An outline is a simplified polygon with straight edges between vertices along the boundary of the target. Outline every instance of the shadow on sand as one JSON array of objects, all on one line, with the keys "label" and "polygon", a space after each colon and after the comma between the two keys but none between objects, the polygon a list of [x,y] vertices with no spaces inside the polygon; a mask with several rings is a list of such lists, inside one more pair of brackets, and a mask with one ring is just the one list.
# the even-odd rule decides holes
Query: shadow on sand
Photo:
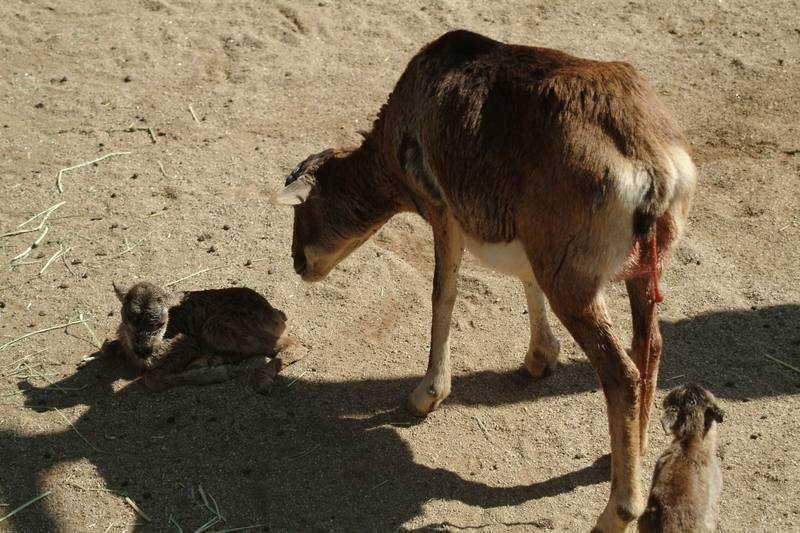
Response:
[{"label": "shadow on sand", "polygon": [[[455,500],[486,508],[515,505],[534,499],[553,496],[608,479],[609,460],[606,455],[579,469],[533,485],[496,488],[451,472],[416,464],[410,449],[392,426],[422,423],[398,407],[401,398],[413,388],[418,378],[355,381],[334,383],[297,380],[290,389],[278,385],[272,398],[267,400],[235,382],[200,388],[181,388],[153,396],[137,381],[115,392],[112,384],[126,378],[116,361],[100,358],[54,386],[39,389],[22,382],[27,406],[40,412],[80,405],[88,406],[74,426],[103,452],[93,450],[72,430],[30,437],[0,431],[0,457],[4,457],[4,468],[0,469],[0,494],[11,510],[44,490],[41,475],[58,464],[87,458],[95,467],[108,489],[127,493],[153,516],[153,523],[138,526],[139,531],[165,530],[170,514],[183,525],[197,527],[198,508],[189,486],[205,485],[236,525],[263,523],[272,531],[391,531],[420,513],[425,502],[432,498]],[[661,384],[670,387],[689,379],[705,383],[722,399],[735,400],[800,393],[800,377],[763,356],[767,353],[786,360],[800,352],[800,306],[779,306],[745,312],[714,313],[675,323],[661,323],[666,347],[661,375],[676,378]],[[597,388],[593,371],[587,363],[563,364],[551,378],[531,383],[515,373],[478,372],[455,377],[449,404],[488,406],[532,402],[542,397],[571,394]],[[24,532],[62,530],[43,505],[34,505],[2,524]],[[420,531],[448,531],[448,523],[428,525]],[[86,387],[78,393],[58,391],[57,386]],[[353,419],[352,413],[368,413]]]}]

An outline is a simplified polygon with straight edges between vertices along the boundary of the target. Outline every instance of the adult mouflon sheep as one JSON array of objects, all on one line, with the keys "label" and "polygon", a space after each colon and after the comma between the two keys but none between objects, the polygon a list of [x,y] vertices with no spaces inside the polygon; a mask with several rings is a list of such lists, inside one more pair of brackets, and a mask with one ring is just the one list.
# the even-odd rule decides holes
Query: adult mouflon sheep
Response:
[{"label": "adult mouflon sheep", "polygon": [[[531,328],[530,345],[524,363],[532,375],[541,376],[555,368],[559,347],[547,321],[545,299],[591,360],[607,399],[612,455],[611,496],[595,528],[605,533],[620,532],[641,513],[640,454],[644,452],[661,345],[655,309],[658,276],[668,252],[684,228],[695,185],[695,170],[684,135],[653,90],[628,63],[584,60],[553,49],[508,45],[471,32],[454,30],[427,45],[411,60],[360,146],[313,154],[294,169],[272,202],[294,206],[293,257],[295,271],[308,281],[320,280],[396,213],[413,211],[432,226],[435,253],[430,354],[427,373],[410,398],[411,407],[422,415],[436,408],[451,392],[449,333],[460,262],[465,247],[494,269],[520,278],[527,297]],[[604,285],[624,278],[631,303],[634,334],[630,356],[613,331],[603,297]]]}]

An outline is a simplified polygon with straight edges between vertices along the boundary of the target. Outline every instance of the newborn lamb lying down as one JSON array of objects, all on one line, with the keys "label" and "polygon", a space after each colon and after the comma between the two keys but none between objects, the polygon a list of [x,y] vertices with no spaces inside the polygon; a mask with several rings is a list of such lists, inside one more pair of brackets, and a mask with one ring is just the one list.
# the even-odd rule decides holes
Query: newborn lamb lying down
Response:
[{"label": "newborn lamb lying down", "polygon": [[272,307],[263,296],[249,288],[231,288],[171,293],[149,282],[140,282],[128,288],[114,284],[114,290],[122,304],[121,321],[116,340],[104,343],[103,352],[120,355],[144,372],[144,383],[150,390],[158,391],[180,385],[206,384],[222,382],[240,375],[246,371],[252,371],[252,383],[256,390],[265,394],[270,392],[275,377],[282,368],[302,358],[304,347],[285,335],[286,314]]}]

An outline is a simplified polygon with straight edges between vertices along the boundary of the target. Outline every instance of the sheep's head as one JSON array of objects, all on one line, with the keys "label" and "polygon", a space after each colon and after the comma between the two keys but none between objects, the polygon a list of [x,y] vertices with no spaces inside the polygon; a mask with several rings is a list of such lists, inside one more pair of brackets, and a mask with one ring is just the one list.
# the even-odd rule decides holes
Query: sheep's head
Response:
[{"label": "sheep's head", "polygon": [[691,383],[677,387],[670,391],[663,402],[664,414],[660,422],[665,432],[672,432],[675,437],[681,439],[695,433],[705,435],[714,423],[722,423],[724,414],[718,405],[714,395],[699,385]]},{"label": "sheep's head", "polygon": [[144,367],[147,359],[152,355],[154,350],[162,340],[166,332],[169,313],[169,308],[177,303],[177,298],[163,289],[149,282],[140,282],[130,287],[114,284],[114,291],[122,304],[121,315],[121,323],[118,329],[118,337],[124,355],[138,367]]},{"label": "sheep's head", "polygon": [[367,240],[393,213],[394,206],[375,193],[375,185],[370,182],[370,170],[351,159],[352,151],[330,149],[310,156],[298,165],[286,179],[284,188],[273,195],[271,200],[274,204],[294,207],[293,239],[291,252],[295,271],[306,281],[320,281],[340,262]]}]

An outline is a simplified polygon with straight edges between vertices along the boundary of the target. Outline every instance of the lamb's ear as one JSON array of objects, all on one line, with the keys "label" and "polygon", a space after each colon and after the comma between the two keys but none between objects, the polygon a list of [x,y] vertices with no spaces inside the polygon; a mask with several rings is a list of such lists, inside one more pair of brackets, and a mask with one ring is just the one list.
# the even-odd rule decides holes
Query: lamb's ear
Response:
[{"label": "lamb's ear", "polygon": [[722,424],[724,416],[724,411],[717,405],[713,402],[706,410],[705,414],[707,419],[710,419]]},{"label": "lamb's ear", "polygon": [[308,174],[304,174],[273,195],[270,199],[271,203],[278,205],[283,205],[292,206],[301,204],[307,200],[315,194],[317,189],[315,178]]},{"label": "lamb's ear", "polygon": [[120,301],[124,303],[125,297],[130,287],[120,284],[115,283],[117,282],[112,282],[113,287],[116,295]]},{"label": "lamb's ear", "polygon": [[678,410],[673,407],[665,409],[660,421],[662,428],[666,434],[670,434],[673,427],[677,421],[678,415]]}]

